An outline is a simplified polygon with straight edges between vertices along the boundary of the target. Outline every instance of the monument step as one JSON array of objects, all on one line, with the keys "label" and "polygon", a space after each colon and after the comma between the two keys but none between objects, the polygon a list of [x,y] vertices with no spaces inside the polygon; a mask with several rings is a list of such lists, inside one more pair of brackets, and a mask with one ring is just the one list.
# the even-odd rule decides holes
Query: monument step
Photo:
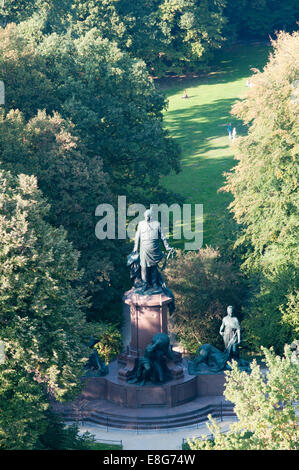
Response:
[{"label": "monument step", "polygon": [[[230,404],[210,404],[212,405],[207,405],[200,408],[180,413],[174,413],[160,416],[148,416],[136,417],[136,420],[141,419],[145,421],[160,422],[164,419],[183,418],[193,417],[195,413],[196,414],[207,414],[211,411],[220,410],[220,412],[222,407],[223,412],[226,410],[230,410],[234,407]],[[105,411],[105,415],[112,418],[116,415]],[[102,412],[95,410],[91,410],[91,413],[102,414]],[[128,419],[128,416],[120,416],[124,421]]]},{"label": "monument step", "polygon": [[[209,413],[213,418],[217,418],[227,416],[235,416],[232,405],[226,404],[224,405],[209,405],[197,410],[183,413],[177,415],[175,414],[168,416],[163,415],[155,417],[141,416],[124,416],[114,415],[111,413],[105,413],[95,410],[85,411],[80,420],[110,427],[128,429],[139,429],[148,430],[174,428],[188,426],[201,423],[207,420]],[[74,420],[78,419],[78,414],[69,410],[65,410],[64,415],[65,419],[70,420]]]},{"label": "monument step", "polygon": [[[141,421],[137,422],[128,421],[124,423],[115,421],[107,420],[103,417],[90,416],[84,419],[85,422],[89,422],[105,426],[116,428],[136,430],[136,429],[143,430],[171,429],[175,428],[191,426],[197,424],[207,421],[207,414],[202,416],[182,421],[163,423],[146,423]],[[211,416],[215,419],[216,418],[220,418],[221,414],[218,412],[210,412]],[[222,417],[228,416],[235,416],[233,412],[226,412],[222,413]]]}]

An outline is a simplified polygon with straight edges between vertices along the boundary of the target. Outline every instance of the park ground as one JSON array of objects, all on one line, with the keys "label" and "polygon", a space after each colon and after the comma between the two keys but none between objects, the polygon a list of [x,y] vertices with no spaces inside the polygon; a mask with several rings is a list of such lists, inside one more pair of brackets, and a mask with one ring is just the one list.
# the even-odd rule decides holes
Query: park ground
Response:
[{"label": "park ground", "polygon": [[[232,197],[227,193],[217,191],[223,186],[225,179],[223,173],[229,171],[236,163],[233,156],[233,146],[227,135],[226,123],[231,122],[232,127],[236,127],[237,136],[246,133],[246,128],[230,113],[232,106],[237,100],[245,97],[247,92],[246,81],[253,73],[252,68],[262,69],[266,63],[271,50],[270,44],[255,43],[248,45],[237,44],[217,51],[212,72],[195,77],[176,77],[158,81],[158,85],[165,93],[169,101],[169,105],[164,116],[165,126],[180,145],[182,152],[182,171],[178,174],[171,174],[163,178],[162,183],[166,188],[185,197],[185,203],[198,204],[203,204],[203,245],[217,245],[219,234],[219,228],[228,216],[226,209]],[[182,241],[173,242],[177,248],[182,248]],[[189,99],[181,98],[186,88]]]},{"label": "park ground", "polygon": [[[88,432],[95,436],[97,443],[94,445],[93,450],[107,450],[120,449],[120,447],[114,444],[107,444],[108,438],[113,442],[122,442],[123,450],[182,450],[184,440],[211,435],[206,423],[202,423],[197,426],[165,430],[159,432],[155,431],[139,432],[128,430],[109,428],[109,432],[105,427],[90,423],[79,424],[80,433]],[[222,422],[218,419],[217,421],[221,428],[222,432],[228,431],[230,424],[234,422],[237,418],[224,418]]]}]

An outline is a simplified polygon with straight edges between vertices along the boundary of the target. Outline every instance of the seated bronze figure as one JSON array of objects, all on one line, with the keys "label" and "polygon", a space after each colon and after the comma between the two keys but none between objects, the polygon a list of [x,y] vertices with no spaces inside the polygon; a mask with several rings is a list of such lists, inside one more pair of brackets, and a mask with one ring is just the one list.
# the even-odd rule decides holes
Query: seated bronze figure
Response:
[{"label": "seated bronze figure", "polygon": [[167,367],[167,360],[174,360],[173,355],[171,350],[169,337],[164,333],[157,333],[153,338],[151,343],[145,349],[143,357],[140,359],[137,367],[128,378],[128,383],[144,385],[148,382],[156,384],[161,384],[172,378],[169,370]]}]

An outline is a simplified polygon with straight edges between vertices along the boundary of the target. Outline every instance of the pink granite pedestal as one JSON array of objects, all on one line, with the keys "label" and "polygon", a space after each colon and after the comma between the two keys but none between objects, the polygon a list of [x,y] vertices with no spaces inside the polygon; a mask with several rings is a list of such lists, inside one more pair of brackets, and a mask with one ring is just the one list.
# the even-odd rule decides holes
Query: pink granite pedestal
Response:
[{"label": "pink granite pedestal", "polygon": [[[126,351],[120,356],[119,361],[122,366],[117,373],[120,380],[126,381],[128,376],[136,366],[138,359],[143,356],[146,346],[151,343],[154,335],[158,333],[163,333],[168,334],[168,307],[172,299],[164,294],[141,295],[136,293],[133,288],[125,293],[123,301],[125,305],[129,305],[130,311],[131,341]],[[168,361],[167,365],[174,379],[179,379],[183,377],[183,368],[178,364],[176,364],[172,361]]]}]

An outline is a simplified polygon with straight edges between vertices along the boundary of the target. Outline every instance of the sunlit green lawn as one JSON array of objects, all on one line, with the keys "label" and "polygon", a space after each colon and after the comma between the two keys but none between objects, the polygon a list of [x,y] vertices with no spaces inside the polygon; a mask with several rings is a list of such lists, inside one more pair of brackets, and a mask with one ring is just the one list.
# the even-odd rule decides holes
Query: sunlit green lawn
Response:
[{"label": "sunlit green lawn", "polygon": [[[239,135],[246,132],[241,123],[230,115],[231,108],[236,100],[245,96],[247,92],[246,80],[252,73],[251,68],[262,68],[266,62],[271,49],[266,45],[236,46],[216,52],[214,72],[198,78],[179,78],[166,80],[159,83],[169,99],[169,106],[164,118],[166,127],[181,146],[182,152],[182,171],[179,175],[171,174],[162,180],[163,184],[172,191],[182,194],[186,199],[185,203],[192,203],[203,204],[204,223],[203,228],[203,244],[214,244],[220,221],[230,200],[230,194],[217,192],[224,182],[223,172],[230,170],[237,163],[233,158],[233,150],[228,137],[225,124],[229,122],[236,128]],[[189,99],[181,99],[185,88]],[[175,244],[180,247],[180,242]]]}]

